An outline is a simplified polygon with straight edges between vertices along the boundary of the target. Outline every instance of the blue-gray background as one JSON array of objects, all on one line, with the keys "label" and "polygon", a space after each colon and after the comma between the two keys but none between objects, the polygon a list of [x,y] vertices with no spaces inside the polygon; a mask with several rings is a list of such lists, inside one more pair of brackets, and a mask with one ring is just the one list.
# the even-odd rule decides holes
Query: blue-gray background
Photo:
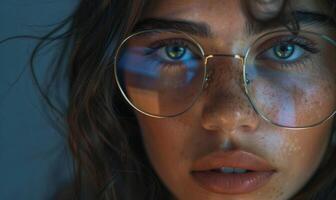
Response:
[{"label": "blue-gray background", "polygon": [[[19,39],[0,44],[0,200],[44,200],[55,199],[55,195],[71,181],[71,176],[72,164],[66,142],[66,137],[54,128],[46,116],[45,111],[38,92],[32,81],[30,71],[28,67],[28,59],[31,52],[36,41],[25,39]],[[30,35],[41,35],[46,33],[52,28],[46,25],[55,24],[71,13],[77,4],[77,0],[0,0],[0,40],[12,36],[25,34]],[[48,71],[48,64],[52,55],[55,50],[50,47],[51,52],[40,55],[36,67],[37,73],[41,82]],[[63,93],[63,99],[66,99],[66,80],[65,78],[63,88],[59,88]],[[16,81],[22,70],[24,71],[21,77]]]}]

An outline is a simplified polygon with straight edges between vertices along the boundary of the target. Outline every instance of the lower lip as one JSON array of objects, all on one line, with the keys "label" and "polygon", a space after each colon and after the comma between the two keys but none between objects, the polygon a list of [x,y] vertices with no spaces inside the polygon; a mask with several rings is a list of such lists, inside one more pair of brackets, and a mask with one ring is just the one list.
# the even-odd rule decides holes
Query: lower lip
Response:
[{"label": "lower lip", "polygon": [[270,179],[274,173],[274,171],[269,171],[253,172],[242,174],[227,174],[219,172],[213,171],[196,171],[191,173],[194,178],[203,188],[216,193],[231,194],[239,194],[248,193],[258,189],[267,183]]}]

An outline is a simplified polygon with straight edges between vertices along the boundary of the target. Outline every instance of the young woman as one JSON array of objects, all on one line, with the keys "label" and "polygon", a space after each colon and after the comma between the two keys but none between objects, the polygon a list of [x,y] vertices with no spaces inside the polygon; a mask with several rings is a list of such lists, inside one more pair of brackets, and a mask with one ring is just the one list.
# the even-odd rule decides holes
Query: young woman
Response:
[{"label": "young woman", "polygon": [[195,0],[165,1],[102,1],[82,1],[73,16],[70,30],[72,42],[70,64],[70,106],[68,114],[70,141],[78,172],[76,198],[84,198],[91,194],[93,199],[218,200],[253,200],[316,199],[330,200],[336,198],[335,183],[336,176],[335,145],[333,138],[334,115],[336,104],[336,84],[335,75],[336,37],[334,15],[335,1],[299,0],[285,2],[280,11],[262,13],[266,9],[252,10],[248,1]]}]

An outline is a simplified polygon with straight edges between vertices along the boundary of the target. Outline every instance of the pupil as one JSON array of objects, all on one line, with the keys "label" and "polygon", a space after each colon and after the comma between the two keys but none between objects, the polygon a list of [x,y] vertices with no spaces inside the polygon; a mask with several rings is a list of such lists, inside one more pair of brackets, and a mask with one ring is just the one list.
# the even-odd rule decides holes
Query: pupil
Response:
[{"label": "pupil", "polygon": [[279,45],[274,48],[274,52],[277,57],[281,59],[285,59],[288,58],[293,55],[295,49],[294,45],[286,44],[283,44]]},{"label": "pupil", "polygon": [[179,46],[168,46],[170,47],[166,47],[166,52],[169,58],[176,60],[182,58],[184,55],[186,51],[187,50],[183,47]]}]

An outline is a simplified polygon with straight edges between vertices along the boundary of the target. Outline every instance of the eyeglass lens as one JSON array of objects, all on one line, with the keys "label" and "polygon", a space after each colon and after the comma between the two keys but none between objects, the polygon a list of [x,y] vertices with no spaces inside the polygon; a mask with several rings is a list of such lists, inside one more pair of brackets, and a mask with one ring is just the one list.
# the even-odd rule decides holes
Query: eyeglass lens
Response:
[{"label": "eyeglass lens", "polygon": [[334,112],[336,103],[335,66],[336,46],[316,33],[302,32],[296,35],[286,31],[265,36],[255,43],[251,49],[245,64],[245,77],[247,81],[246,88],[249,97],[254,105],[260,113],[275,124],[287,127],[302,127],[315,125],[325,120]]}]

